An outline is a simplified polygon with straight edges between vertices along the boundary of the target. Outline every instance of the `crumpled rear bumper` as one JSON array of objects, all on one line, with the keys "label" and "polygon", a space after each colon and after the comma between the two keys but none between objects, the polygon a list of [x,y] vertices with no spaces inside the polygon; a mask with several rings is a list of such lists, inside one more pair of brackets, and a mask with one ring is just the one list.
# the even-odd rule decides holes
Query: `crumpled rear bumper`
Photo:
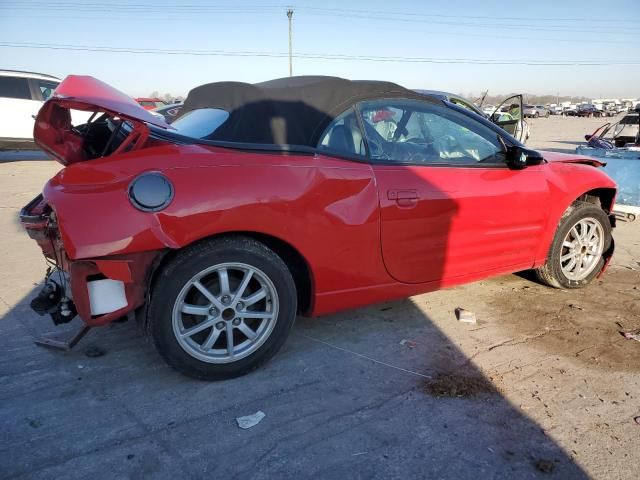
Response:
[{"label": "crumpled rear bumper", "polygon": [[161,252],[153,251],[115,257],[83,260],[70,262],[69,275],[74,304],[80,317],[89,325],[95,326],[106,324],[127,314],[144,305],[154,263],[161,257]]},{"label": "crumpled rear bumper", "polygon": [[[68,258],[57,229],[55,214],[40,194],[21,210],[20,219],[29,236],[39,244],[45,256],[55,272],[64,272],[64,274],[48,274],[42,291],[36,298],[34,310],[41,315],[50,314],[56,324],[70,321],[74,316],[61,315],[61,312],[75,311],[85,323],[92,326],[104,325],[129,313],[140,307],[145,303],[152,272],[154,267],[164,254],[163,249],[139,253],[97,258],[74,260]],[[43,303],[46,298],[51,300],[47,303]],[[52,289],[56,293],[52,297]]]}]

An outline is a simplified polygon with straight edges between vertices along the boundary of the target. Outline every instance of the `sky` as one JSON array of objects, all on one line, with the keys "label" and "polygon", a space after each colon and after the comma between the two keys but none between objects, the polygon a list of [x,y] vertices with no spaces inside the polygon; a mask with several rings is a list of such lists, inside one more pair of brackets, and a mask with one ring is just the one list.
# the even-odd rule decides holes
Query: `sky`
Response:
[{"label": "sky", "polygon": [[61,78],[69,74],[90,74],[133,96],[147,96],[153,91],[183,96],[196,85],[223,80],[254,82],[288,76],[288,29],[287,8],[293,9],[293,75],[332,75],[353,79],[372,79],[392,81],[410,88],[443,90],[472,96],[486,90],[491,94],[516,92],[520,93],[583,96],[591,98],[640,98],[640,0],[619,0],[611,3],[591,0],[512,0],[508,1],[436,0],[422,1],[338,0],[279,2],[275,0],[238,0],[234,1],[174,0],[99,0],[0,0],[0,68],[48,73]]}]

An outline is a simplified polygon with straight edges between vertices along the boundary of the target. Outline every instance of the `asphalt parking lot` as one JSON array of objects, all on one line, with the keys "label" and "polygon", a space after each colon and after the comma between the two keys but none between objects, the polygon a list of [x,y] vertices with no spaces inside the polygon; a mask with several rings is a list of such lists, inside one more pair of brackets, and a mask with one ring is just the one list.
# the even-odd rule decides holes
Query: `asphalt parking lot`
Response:
[{"label": "asphalt parking lot", "polygon": [[[269,478],[637,478],[640,455],[637,444],[640,427],[633,419],[640,416],[640,342],[623,338],[618,331],[640,328],[640,221],[620,224],[614,233],[617,248],[613,263],[605,276],[580,292],[548,289],[524,275],[510,275],[399,301],[314,319],[300,318],[283,350],[267,366],[243,378],[210,384],[185,378],[166,366],[134,321],[92,330],[74,350],[61,354],[34,346],[34,338],[55,332],[70,333],[80,325],[76,322],[57,328],[28,307],[46,268],[37,246],[21,231],[16,215],[60,166],[52,161],[8,158],[0,152],[0,360],[0,478],[182,478],[186,477]],[[569,152],[602,121],[598,119],[552,118],[531,119],[531,146]],[[258,425],[245,431],[237,427],[236,418],[259,411],[267,415]],[[458,323],[453,312],[457,306],[474,311],[479,319],[476,325]]]}]

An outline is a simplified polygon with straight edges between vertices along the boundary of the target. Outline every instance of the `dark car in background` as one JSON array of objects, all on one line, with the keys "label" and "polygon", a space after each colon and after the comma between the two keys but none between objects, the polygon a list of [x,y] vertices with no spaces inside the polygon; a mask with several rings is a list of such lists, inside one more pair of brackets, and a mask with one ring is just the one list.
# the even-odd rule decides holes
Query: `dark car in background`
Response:
[{"label": "dark car in background", "polygon": [[579,117],[598,117],[602,116],[602,112],[596,108],[594,104],[582,104],[577,107],[576,115]]},{"label": "dark car in background", "polygon": [[172,123],[179,115],[181,111],[183,106],[182,102],[176,103],[162,106],[151,111],[154,114],[161,115],[167,123]]}]

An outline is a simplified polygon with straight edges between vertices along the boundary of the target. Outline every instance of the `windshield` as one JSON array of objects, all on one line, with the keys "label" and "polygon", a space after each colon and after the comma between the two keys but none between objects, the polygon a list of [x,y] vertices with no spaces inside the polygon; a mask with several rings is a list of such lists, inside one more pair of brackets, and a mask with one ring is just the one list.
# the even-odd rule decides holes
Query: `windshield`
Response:
[{"label": "windshield", "polygon": [[229,113],[225,110],[210,108],[204,108],[189,111],[173,122],[172,125],[180,134],[194,138],[203,139],[213,134],[229,117]]}]

